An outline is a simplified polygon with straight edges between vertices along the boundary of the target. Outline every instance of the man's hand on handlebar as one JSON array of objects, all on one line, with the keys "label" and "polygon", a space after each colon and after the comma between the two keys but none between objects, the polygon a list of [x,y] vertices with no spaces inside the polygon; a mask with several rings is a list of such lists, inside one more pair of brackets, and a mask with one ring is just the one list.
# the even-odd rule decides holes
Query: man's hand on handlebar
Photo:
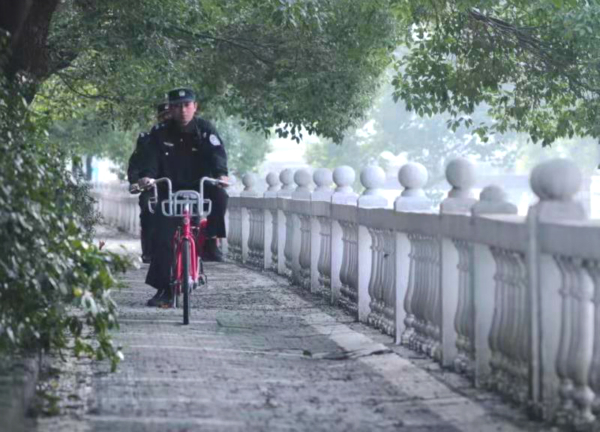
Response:
[{"label": "man's hand on handlebar", "polygon": [[230,180],[228,176],[221,176],[216,180],[218,180],[223,183],[219,183],[219,186],[225,188],[229,187],[230,183]]},{"label": "man's hand on handlebar", "polygon": [[152,185],[154,183],[154,179],[148,177],[144,177],[138,180],[138,185],[140,189],[145,189]]},{"label": "man's hand on handlebar", "polygon": [[140,192],[140,188],[137,183],[132,183],[134,184],[130,184],[129,189],[129,193],[131,194],[135,194]]}]

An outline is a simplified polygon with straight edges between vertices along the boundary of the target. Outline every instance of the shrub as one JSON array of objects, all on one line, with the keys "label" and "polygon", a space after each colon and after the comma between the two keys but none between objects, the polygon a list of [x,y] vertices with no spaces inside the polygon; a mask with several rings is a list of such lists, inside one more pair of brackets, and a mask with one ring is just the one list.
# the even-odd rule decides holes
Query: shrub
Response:
[{"label": "shrub", "polygon": [[110,297],[110,289],[117,287],[116,272],[124,271],[128,264],[123,257],[102,251],[91,242],[92,227],[96,219],[86,185],[67,170],[66,158],[59,148],[49,143],[44,132],[44,119],[32,117],[22,96],[22,86],[0,78],[0,353],[11,353],[23,349],[37,348],[59,350],[70,347],[78,354],[91,355],[98,359],[109,359],[114,369],[122,355],[117,347],[113,346],[109,331],[117,327],[116,307]]}]

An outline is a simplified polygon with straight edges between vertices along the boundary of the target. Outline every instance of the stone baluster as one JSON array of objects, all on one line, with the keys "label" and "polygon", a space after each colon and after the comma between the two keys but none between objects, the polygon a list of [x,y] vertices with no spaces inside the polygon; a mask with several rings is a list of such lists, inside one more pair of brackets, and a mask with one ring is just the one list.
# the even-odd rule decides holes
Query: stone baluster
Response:
[{"label": "stone baluster", "polygon": [[[454,320],[454,325],[456,333],[456,341],[457,355],[454,360],[454,369],[467,375],[474,379],[475,363],[475,294],[473,290],[471,262],[473,262],[472,255],[472,245],[462,240],[453,239],[453,243],[458,253],[458,303]],[[482,216],[486,214],[517,214],[517,206],[507,201],[506,193],[498,186],[492,185],[483,189],[480,195],[480,200],[471,207],[471,215],[476,216]],[[516,285],[520,295],[522,295],[521,285]]]},{"label": "stone baluster", "polygon": [[[402,306],[396,305],[396,318],[397,326],[401,333],[397,335],[399,343],[408,345],[414,334],[413,326],[415,318],[412,306],[415,295],[415,288],[417,280],[416,273],[416,261],[419,257],[417,250],[418,235],[395,233],[401,243],[408,243],[407,254],[400,253],[398,259],[398,269],[405,268],[407,274],[405,278],[406,282],[396,287],[397,294],[387,291],[388,295],[393,295],[393,299],[386,299],[386,303],[402,302]],[[404,190],[394,203],[394,211],[399,212],[431,212],[433,208],[431,201],[426,197],[423,188],[427,182],[428,176],[427,170],[423,165],[416,163],[407,163],[398,171],[398,179]],[[406,264],[400,260],[407,260]]]},{"label": "stone baluster", "polygon": [[[291,272],[286,265],[286,261],[291,262],[291,258],[293,237],[286,234],[293,232],[293,216],[290,212],[278,210],[278,235],[277,272],[287,277],[291,277]],[[285,169],[280,174],[279,178],[282,184],[281,188],[277,193],[277,199],[290,199],[294,189],[294,171],[290,169]]]},{"label": "stone baluster", "polygon": [[411,246],[411,256],[410,273],[409,278],[414,290],[410,300],[410,310],[412,314],[412,319],[406,335],[404,335],[404,342],[413,350],[420,351],[422,345],[425,341],[426,337],[424,324],[425,320],[422,298],[426,295],[427,286],[425,277],[427,265],[426,260],[424,235],[409,233],[408,236]]},{"label": "stone baluster", "polygon": [[597,260],[590,260],[585,262],[585,267],[590,275],[593,282],[593,318],[593,346],[592,359],[589,371],[589,385],[595,396],[592,406],[593,412],[596,417],[600,415],[600,327],[600,262]]},{"label": "stone baluster", "polygon": [[[242,208],[242,225],[244,233],[243,237],[247,237],[247,252],[245,261],[253,267],[262,268],[264,259],[263,255],[264,249],[263,245],[264,235],[263,231],[264,223],[264,212],[262,209],[248,208]],[[257,177],[251,173],[246,173],[242,178],[244,189],[239,196],[243,197],[256,198],[260,195],[256,190]],[[247,235],[244,224],[244,220],[248,220],[247,231]]]},{"label": "stone baluster", "polygon": [[[332,297],[331,286],[331,232],[332,226],[331,217],[323,216],[318,216],[316,220],[311,222],[311,280],[313,283],[313,291],[322,295],[330,302]],[[331,186],[333,182],[333,176],[331,170],[324,168],[318,168],[313,174],[313,182],[317,185],[311,197],[313,203],[325,202],[330,203],[333,193]]]},{"label": "stone baluster", "polygon": [[[300,223],[299,230],[294,231],[294,240],[292,244],[292,254],[291,267],[289,267],[293,273],[293,281],[304,288],[310,290],[311,280],[310,270],[311,260],[311,219],[310,214],[299,214],[295,216]],[[311,192],[309,186],[312,181],[312,177],[308,170],[304,169],[298,169],[294,176],[294,180],[297,186],[292,195],[292,199],[299,200],[308,201],[307,206],[310,206]]]},{"label": "stone baluster", "polygon": [[[360,227],[359,232],[358,274],[359,286],[359,319],[363,320],[375,327],[393,336],[395,329],[395,303],[385,303],[390,296],[387,291],[391,289],[395,300],[395,241],[390,243],[389,238],[395,238],[394,231],[381,229]],[[358,201],[359,208],[388,208],[388,201],[383,195],[381,189],[385,181],[385,173],[380,167],[370,166],[362,170],[360,180],[365,189]],[[371,251],[370,258],[365,252],[368,245]]]},{"label": "stone baluster", "polygon": [[241,261],[242,257],[241,239],[242,235],[242,223],[241,212],[242,210],[240,206],[236,205],[237,206],[230,206],[228,210],[229,219],[228,240],[228,256],[235,261]]},{"label": "stone baluster", "polygon": [[425,352],[431,357],[440,362],[442,353],[441,340],[441,328],[442,324],[441,303],[440,259],[439,240],[433,237],[426,237],[427,265],[427,284],[429,288],[427,292],[428,296],[424,306],[424,312],[426,325],[425,330],[428,338],[425,347]]},{"label": "stone baluster", "polygon": [[[340,306],[354,315],[358,315],[358,292],[357,279],[352,269],[358,262],[356,255],[357,251],[358,227],[355,223],[344,221],[332,223],[331,236],[331,275],[332,303],[339,303]],[[355,172],[350,166],[340,166],[333,171],[333,180],[336,186],[331,198],[332,205],[349,205],[356,206],[358,196],[351,187],[355,180]]]},{"label": "stone baluster", "polygon": [[[265,259],[264,268],[276,271],[277,269],[278,241],[278,211],[276,205],[264,211],[264,225],[265,235],[264,239],[265,245],[264,253]],[[266,177],[266,181],[268,188],[264,193],[264,199],[276,199],[280,186],[279,176],[275,172],[270,172]]]},{"label": "stone baluster", "polygon": [[[531,384],[534,403],[544,411],[556,413],[557,422],[573,425],[592,422],[595,418],[592,410],[598,389],[591,386],[591,366],[600,360],[594,358],[594,339],[598,337],[594,328],[594,264],[576,257],[560,255],[551,257],[561,274],[560,286],[556,287],[556,278],[549,279],[551,275],[549,257],[540,254],[538,243],[540,223],[556,223],[566,220],[585,220],[587,216],[582,206],[573,199],[580,187],[582,179],[580,171],[573,162],[563,159],[554,159],[537,166],[531,173],[531,187],[540,200],[528,213],[528,220],[531,231],[529,250],[530,256],[539,256],[537,262],[530,262],[530,286],[535,288],[529,294],[532,339],[530,343],[532,360],[541,366],[532,370]],[[558,412],[554,408],[554,393],[551,383],[558,379]],[[552,374],[552,363],[556,367]]]},{"label": "stone baluster", "polygon": [[[466,344],[465,335],[461,334],[458,339],[456,331],[456,312],[460,312],[459,323],[463,318],[463,314],[470,314],[469,310],[464,308],[467,302],[471,302],[473,285],[472,254],[473,246],[469,243],[450,238],[440,238],[441,268],[439,272],[441,278],[438,283],[438,288],[432,292],[432,301],[428,316],[431,316],[434,322],[429,324],[433,326],[432,332],[437,332],[441,330],[441,344],[442,364],[449,367],[453,366],[461,369],[462,365],[471,364],[464,356],[459,356],[459,350],[464,354],[464,349],[471,349]],[[458,214],[471,215],[471,208],[478,202],[473,196],[472,189],[476,179],[476,173],[475,166],[466,159],[457,158],[449,162],[446,168],[446,177],[448,182],[452,187],[446,199],[441,203],[440,214]],[[470,373],[472,369],[464,371]]]},{"label": "stone baluster", "polygon": [[409,347],[417,351],[429,354],[430,349],[434,344],[428,332],[427,307],[433,288],[432,279],[431,252],[431,243],[436,240],[431,237],[419,234],[409,234],[413,253],[413,264],[415,276],[414,286],[415,292],[411,304],[411,308],[414,315],[413,332],[409,342]]}]

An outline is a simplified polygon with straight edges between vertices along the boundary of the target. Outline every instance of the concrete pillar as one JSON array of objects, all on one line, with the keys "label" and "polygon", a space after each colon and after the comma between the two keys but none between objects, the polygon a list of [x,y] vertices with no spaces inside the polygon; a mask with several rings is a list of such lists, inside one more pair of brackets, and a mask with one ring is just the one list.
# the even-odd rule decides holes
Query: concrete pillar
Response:
[{"label": "concrete pillar", "polygon": [[[587,216],[583,206],[573,198],[580,188],[582,180],[581,174],[574,162],[563,159],[554,159],[534,167],[530,177],[530,186],[539,199],[538,203],[530,207],[527,217],[529,236],[527,259],[529,283],[530,350],[529,384],[531,404],[537,414],[554,413],[559,405],[578,407],[578,412],[558,412],[559,417],[575,417],[579,420],[589,419],[592,394],[587,382],[576,382],[586,375],[592,358],[593,330],[593,305],[590,298],[582,302],[587,295],[571,293],[562,285],[562,281],[577,280],[581,285],[588,282],[576,260],[561,268],[557,267],[557,262],[563,262],[563,258],[542,254],[539,243],[540,235],[540,224],[585,220]],[[579,332],[577,327],[583,322],[587,323]],[[565,397],[561,402],[558,397],[559,392]],[[571,399],[577,395],[576,405]],[[572,355],[574,348],[576,353],[576,360]]]},{"label": "concrete pillar", "polygon": [[[320,289],[319,274],[319,267],[323,268],[324,264],[330,262],[330,236],[326,235],[331,232],[331,218],[323,218],[311,217],[310,226],[310,276],[311,292],[315,293]],[[330,202],[333,192],[331,186],[333,183],[333,175],[330,169],[324,168],[319,168],[313,172],[313,181],[316,187],[311,196],[311,202]],[[328,275],[321,275],[321,277],[327,279]],[[331,291],[329,284],[329,294]],[[327,242],[326,246],[323,242]]]},{"label": "concrete pillar", "polygon": [[[395,259],[396,265],[395,298],[395,321],[396,327],[395,331],[396,343],[400,344],[403,333],[407,330],[406,323],[407,314],[411,316],[410,304],[414,293],[413,287],[409,286],[410,256],[411,245],[407,235],[397,230],[395,234],[396,250]],[[433,212],[433,203],[425,195],[423,188],[427,182],[428,176],[426,168],[418,163],[407,163],[398,171],[398,179],[404,190],[394,203],[395,212]]]},{"label": "concrete pillar", "polygon": [[[456,341],[456,334],[454,324],[458,304],[459,290],[459,271],[457,267],[459,260],[458,251],[450,238],[440,238],[440,264],[439,299],[440,311],[435,311],[434,316],[441,317],[441,341],[442,353],[441,364],[446,367],[453,366],[457,354]],[[452,187],[446,199],[441,203],[440,214],[461,214],[470,215],[471,208],[477,201],[473,195],[472,188],[476,180],[476,170],[474,165],[466,159],[459,158],[450,161],[446,168],[446,177],[448,182]]]},{"label": "concrete pillar", "polygon": [[[338,221],[332,220],[331,235],[330,239],[331,243],[330,249],[331,251],[331,286],[332,296],[331,300],[332,304],[336,304],[340,296],[341,287],[340,274],[342,263],[344,249],[343,238],[343,231],[342,227]],[[355,171],[350,166],[340,166],[335,169],[333,173],[333,181],[336,187],[331,197],[331,201],[332,205],[337,204],[356,205],[358,196],[354,191],[352,187],[356,177]]]},{"label": "concrete pillar", "polygon": [[[359,226],[358,237],[358,303],[358,317],[361,322],[367,322],[371,310],[370,307],[371,298],[369,292],[370,279],[373,270],[372,266],[376,264],[375,257],[376,251],[372,248],[373,242],[371,234],[366,227]],[[358,200],[357,204],[359,208],[384,208],[388,206],[388,201],[383,195],[381,189],[385,181],[385,172],[380,167],[374,166],[370,166],[365,168],[361,171],[360,180],[365,190]]]},{"label": "concrete pillar", "polygon": [[[269,208],[264,210],[264,250],[263,254],[264,258],[264,269],[271,269],[273,265],[273,256],[277,254],[277,209],[273,210]],[[263,195],[265,199],[276,199],[280,186],[279,176],[275,172],[270,172],[266,177],[266,181],[268,188]]]}]

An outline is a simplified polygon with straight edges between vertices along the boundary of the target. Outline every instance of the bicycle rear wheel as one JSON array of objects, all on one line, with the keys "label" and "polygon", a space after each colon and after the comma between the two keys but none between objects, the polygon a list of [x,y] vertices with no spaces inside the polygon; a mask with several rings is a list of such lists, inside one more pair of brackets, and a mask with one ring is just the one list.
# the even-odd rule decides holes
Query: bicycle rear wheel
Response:
[{"label": "bicycle rear wheel", "polygon": [[189,325],[190,310],[190,306],[191,276],[191,252],[190,243],[188,239],[184,239],[182,243],[182,282],[181,286],[183,297],[183,325]]}]

